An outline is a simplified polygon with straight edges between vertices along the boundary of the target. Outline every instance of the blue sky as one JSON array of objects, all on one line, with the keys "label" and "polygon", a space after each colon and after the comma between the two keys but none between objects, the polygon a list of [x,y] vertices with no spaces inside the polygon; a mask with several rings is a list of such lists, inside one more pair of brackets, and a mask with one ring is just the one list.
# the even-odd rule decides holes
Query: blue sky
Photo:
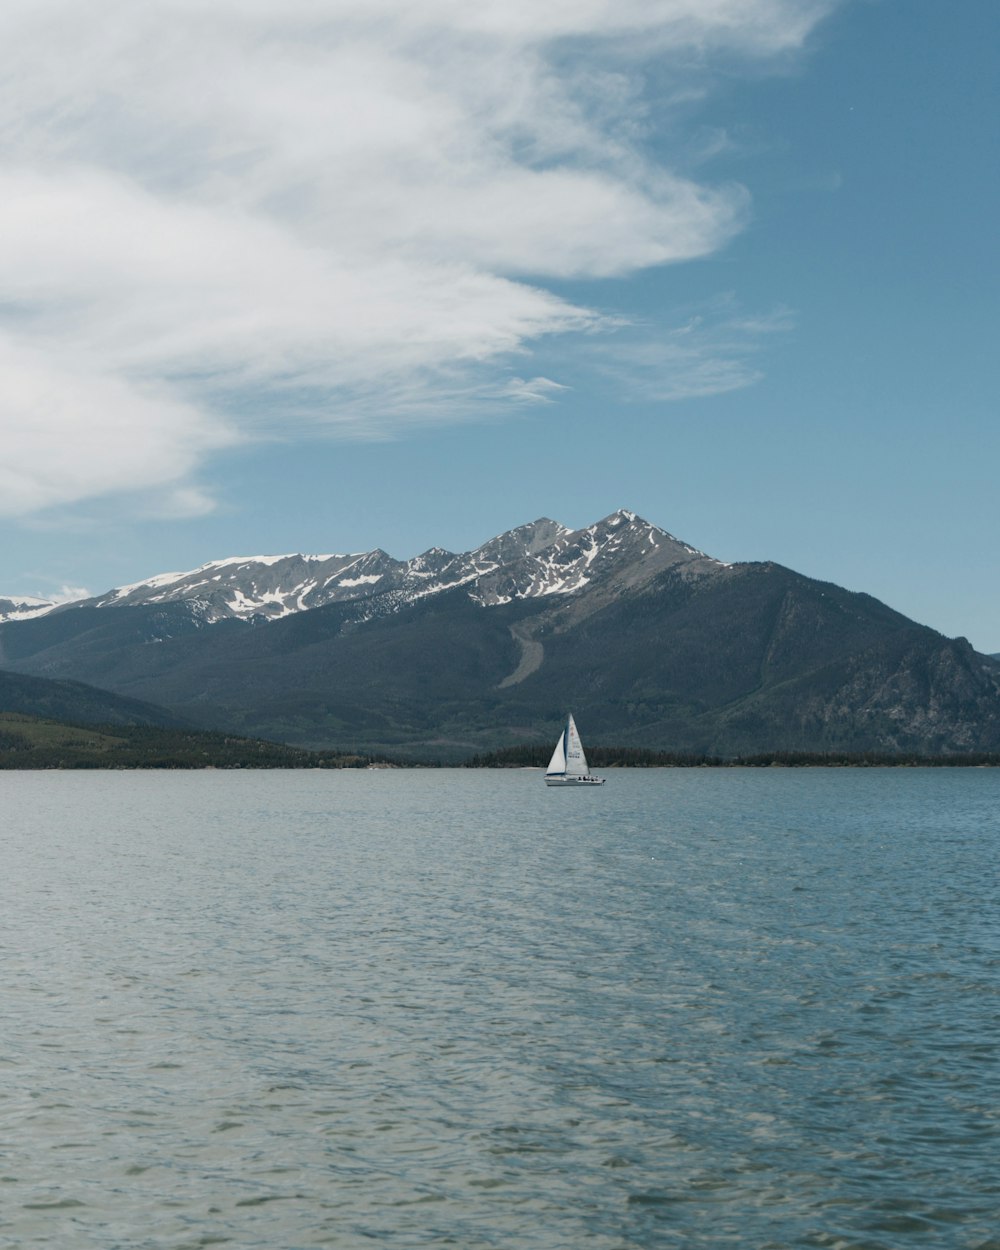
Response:
[{"label": "blue sky", "polygon": [[999,97],[995,69],[1000,10],[991,0],[710,0],[541,0],[488,5],[428,0],[416,10],[398,0],[153,0],[145,6],[9,0],[0,19],[6,69],[0,88],[0,373],[0,595],[91,592],[233,554],[383,549],[407,557],[434,544],[460,550],[543,514],[577,527],[624,505],[723,560],[771,560],[876,596],[921,622],[1000,651],[1000,581],[997,570]]}]

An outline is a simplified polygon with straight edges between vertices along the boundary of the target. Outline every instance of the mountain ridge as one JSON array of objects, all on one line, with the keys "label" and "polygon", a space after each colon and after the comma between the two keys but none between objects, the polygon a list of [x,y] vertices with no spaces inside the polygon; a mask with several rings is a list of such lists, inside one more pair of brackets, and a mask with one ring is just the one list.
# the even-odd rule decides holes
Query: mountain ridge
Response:
[{"label": "mountain ridge", "polygon": [[404,562],[377,551],[345,556],[212,562],[189,574],[165,575],[28,619],[0,623],[0,667],[45,677],[80,680],[165,707],[195,724],[320,749],[347,749],[448,759],[552,737],[570,707],[590,741],[725,756],[763,751],[880,751],[930,754],[1000,750],[1000,664],[862,594],[807,577],[772,562],[725,564],[624,509],[578,531],[542,517],[461,554],[434,547]]},{"label": "mountain ridge", "polygon": [[294,554],[226,557],[184,572],[161,573],[90,597],[56,603],[19,596],[0,597],[0,622],[31,619],[84,607],[104,608],[187,602],[198,606],[202,620],[209,624],[225,618],[272,620],[332,603],[394,592],[404,602],[460,586],[472,586],[474,596],[486,606],[516,598],[573,593],[589,583],[591,567],[596,563],[598,572],[615,558],[624,534],[634,544],[644,542],[667,563],[702,560],[722,564],[623,508],[590,526],[575,531],[544,517],[509,530],[462,554],[435,547],[406,560],[397,560],[378,548],[366,552],[328,555]]}]

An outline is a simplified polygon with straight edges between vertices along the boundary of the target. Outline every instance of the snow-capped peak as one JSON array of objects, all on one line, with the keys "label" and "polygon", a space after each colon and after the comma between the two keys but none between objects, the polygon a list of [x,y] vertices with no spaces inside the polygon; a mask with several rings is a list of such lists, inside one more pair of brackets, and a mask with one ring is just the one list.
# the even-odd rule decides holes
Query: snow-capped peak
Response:
[{"label": "snow-capped peak", "polygon": [[14,596],[0,597],[0,622],[10,620],[27,620],[47,614],[55,605],[55,601],[32,596],[16,595]]},{"label": "snow-capped peak", "polygon": [[0,600],[0,620],[25,618],[77,606],[120,608],[186,602],[196,606],[199,621],[209,622],[225,618],[273,619],[339,602],[374,599],[395,608],[431,595],[462,588],[479,604],[489,607],[520,598],[573,594],[604,578],[625,585],[634,585],[671,566],[686,566],[702,573],[722,565],[628,510],[622,509],[579,531],[543,517],[499,535],[472,551],[457,554],[435,546],[408,560],[396,560],[381,549],[360,553],[321,555],[302,554],[235,556],[213,560],[186,572],[163,573],[119,587],[97,597],[60,604],[23,598]]}]

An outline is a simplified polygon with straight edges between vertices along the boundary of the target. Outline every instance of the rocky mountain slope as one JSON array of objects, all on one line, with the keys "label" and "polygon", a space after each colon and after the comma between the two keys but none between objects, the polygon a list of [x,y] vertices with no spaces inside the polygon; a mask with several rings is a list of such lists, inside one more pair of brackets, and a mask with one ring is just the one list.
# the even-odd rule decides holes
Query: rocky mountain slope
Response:
[{"label": "rocky mountain slope", "polygon": [[196,723],[313,746],[457,758],[474,750],[553,737],[566,710],[572,708],[588,741],[720,754],[775,750],[905,750],[925,753],[1000,749],[1000,665],[960,640],[949,640],[878,602],[772,564],[725,565],[624,510],[576,532],[545,519],[517,528],[466,554],[433,549],[404,562],[378,551],[352,556],[286,556],[214,562],[190,573],[166,575],[92,599],[0,625],[0,667],[51,677],[73,678],[164,705]]},{"label": "rocky mountain slope", "polygon": [[73,609],[187,605],[201,622],[208,624],[228,619],[276,619],[329,604],[369,598],[397,606],[462,586],[474,601],[488,607],[514,599],[572,594],[609,574],[649,577],[662,568],[683,564],[710,568],[722,565],[624,509],[585,529],[573,532],[546,517],[516,528],[467,553],[457,554],[435,547],[409,560],[396,560],[380,549],[359,554],[228,557],[187,572],[161,574],[93,598],[55,604],[41,600],[0,598],[0,621],[33,619]]}]

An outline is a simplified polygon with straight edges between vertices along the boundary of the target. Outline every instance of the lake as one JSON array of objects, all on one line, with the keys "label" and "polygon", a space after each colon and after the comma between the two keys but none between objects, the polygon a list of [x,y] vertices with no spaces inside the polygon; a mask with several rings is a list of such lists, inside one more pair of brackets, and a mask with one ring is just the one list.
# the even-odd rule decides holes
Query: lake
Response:
[{"label": "lake", "polygon": [[601,790],[547,790],[535,771],[0,772],[2,1023],[0,1027],[0,1246],[172,1250],[190,1247],[435,1247],[572,1250],[690,1247],[1000,1250],[1000,769],[613,770]]}]

